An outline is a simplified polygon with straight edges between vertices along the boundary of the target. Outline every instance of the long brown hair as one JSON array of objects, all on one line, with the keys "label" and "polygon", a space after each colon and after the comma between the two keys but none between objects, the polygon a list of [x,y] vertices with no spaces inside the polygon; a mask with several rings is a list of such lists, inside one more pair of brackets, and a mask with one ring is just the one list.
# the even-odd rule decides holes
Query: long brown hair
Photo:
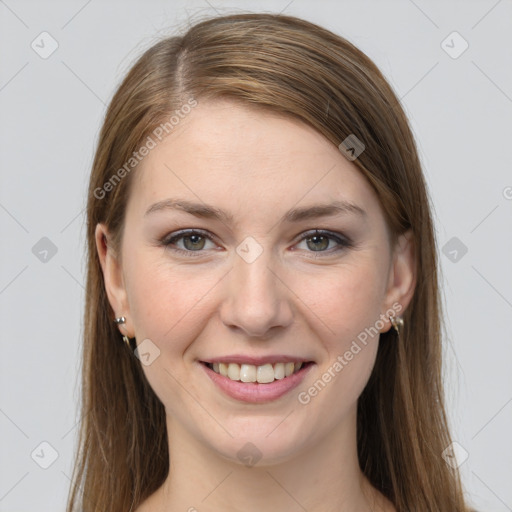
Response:
[{"label": "long brown hair", "polygon": [[164,407],[150,387],[138,361],[122,343],[106,293],[95,241],[95,226],[102,221],[114,237],[113,249],[118,250],[123,231],[125,210],[136,168],[126,168],[126,162],[146,139],[191,97],[198,101],[222,97],[302,120],[337,146],[352,134],[365,144],[366,148],[354,162],[376,191],[393,238],[411,228],[416,257],[416,286],[414,296],[404,315],[405,327],[398,338],[393,330],[383,334],[373,373],[358,402],[358,450],[361,469],[372,484],[392,501],[398,511],[425,511],[461,512],[466,510],[458,472],[447,465],[441,455],[451,442],[445,413],[441,375],[441,311],[438,284],[436,243],[432,224],[430,203],[413,135],[397,97],[373,62],[347,40],[307,21],[290,16],[269,14],[238,14],[207,19],[190,27],[183,36],[163,39],[147,50],[130,70],[111,101],[102,127],[90,179],[87,209],[88,262],[84,328],[81,423],[78,448],[67,512],[132,512],[163,483],[170,469]]}]

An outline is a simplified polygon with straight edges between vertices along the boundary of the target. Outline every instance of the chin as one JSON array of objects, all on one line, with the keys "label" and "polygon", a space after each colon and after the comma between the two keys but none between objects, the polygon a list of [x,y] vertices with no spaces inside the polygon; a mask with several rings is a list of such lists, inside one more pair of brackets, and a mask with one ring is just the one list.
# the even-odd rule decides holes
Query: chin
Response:
[{"label": "chin", "polygon": [[[227,429],[233,437],[224,434],[221,438],[212,438],[207,432],[203,433],[203,442],[225,460],[250,467],[254,465],[260,466],[270,466],[289,461],[306,449],[312,443],[315,436],[313,431],[308,435],[306,426],[292,421],[284,420],[286,414],[281,417],[269,416],[258,418],[253,416],[242,419],[238,419],[233,423],[225,425]],[[297,414],[293,412],[290,416],[290,420]]]}]

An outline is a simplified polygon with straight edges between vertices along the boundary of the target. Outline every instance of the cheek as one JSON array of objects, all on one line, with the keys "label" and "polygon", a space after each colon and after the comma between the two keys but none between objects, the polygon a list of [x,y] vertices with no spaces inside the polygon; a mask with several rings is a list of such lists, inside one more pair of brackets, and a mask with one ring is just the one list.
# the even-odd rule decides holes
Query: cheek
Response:
[{"label": "cheek", "polygon": [[301,405],[304,422],[314,428],[315,418],[323,417],[323,429],[328,430],[337,426],[347,415],[354,412],[358,399],[366,385],[374,366],[379,344],[379,329],[376,323],[380,316],[380,299],[382,279],[381,275],[373,266],[353,266],[330,274],[328,278],[317,280],[319,286],[310,296],[309,307],[313,313],[309,313],[309,318],[319,317],[323,322],[314,319],[316,332],[323,345],[325,356],[320,362],[316,376],[298,391],[298,401]]},{"label": "cheek", "polygon": [[130,308],[134,323],[137,339],[149,338],[162,348],[175,354],[183,352],[199,332],[207,314],[208,291],[214,289],[220,277],[214,272],[207,272],[181,267],[166,260],[165,255],[146,255],[142,253],[133,257],[130,262],[131,271],[128,289]]},{"label": "cheek", "polygon": [[334,351],[338,353],[363,331],[367,328],[374,326],[380,315],[384,277],[384,271],[368,258],[360,258],[356,257],[359,261],[355,263],[348,263],[337,268],[324,269],[315,276],[310,276],[306,279],[297,279],[296,286],[294,290],[309,309],[308,317],[317,317],[316,323],[320,321],[322,336],[330,353]]},{"label": "cheek", "polygon": [[185,352],[199,335],[211,313],[211,303],[208,291],[213,291],[221,276],[216,272],[207,272],[174,264],[166,260],[165,255],[142,254],[130,255],[129,269],[130,281],[127,286],[131,313],[133,320],[138,344],[147,339],[151,340],[159,350],[158,356],[148,365],[143,365],[142,369],[152,389],[168,410],[179,416],[175,404],[186,404],[191,400],[183,386],[187,379],[187,369],[183,364]]},{"label": "cheek", "polygon": [[325,355],[321,362],[315,382],[315,389],[303,389],[317,405],[327,402],[339,413],[334,415],[337,420],[355,403],[365,386],[372,371],[378,349],[380,320],[382,293],[385,280],[385,269],[379,267],[376,257],[358,254],[352,262],[309,279],[297,288],[297,294],[308,307],[304,310],[318,338],[322,343]]}]

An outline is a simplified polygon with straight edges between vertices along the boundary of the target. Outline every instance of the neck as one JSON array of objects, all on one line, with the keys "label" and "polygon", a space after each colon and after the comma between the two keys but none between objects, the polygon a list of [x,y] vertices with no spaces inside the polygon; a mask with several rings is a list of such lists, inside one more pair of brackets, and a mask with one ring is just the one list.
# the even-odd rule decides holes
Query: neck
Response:
[{"label": "neck", "polygon": [[169,438],[170,468],[167,480],[152,498],[153,507],[146,509],[157,512],[187,511],[192,512],[232,512],[242,510],[246,512],[258,512],[262,510],[277,510],[319,512],[381,512],[387,510],[385,500],[369,483],[359,468],[356,441],[356,417],[355,410],[351,417],[328,436],[311,444],[299,453],[282,462],[269,465],[257,464],[251,467],[226,459],[191,435],[171,418],[166,419]]}]

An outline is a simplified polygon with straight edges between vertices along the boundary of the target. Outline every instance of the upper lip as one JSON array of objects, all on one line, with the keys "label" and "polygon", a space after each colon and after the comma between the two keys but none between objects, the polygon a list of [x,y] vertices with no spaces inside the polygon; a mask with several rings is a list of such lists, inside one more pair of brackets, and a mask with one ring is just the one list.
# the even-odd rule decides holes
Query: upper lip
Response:
[{"label": "upper lip", "polygon": [[256,366],[260,366],[265,364],[284,363],[290,362],[299,363],[305,363],[312,360],[301,357],[290,355],[277,355],[255,356],[250,356],[234,354],[232,355],[221,356],[212,358],[202,359],[202,363],[226,363],[249,364]]}]

